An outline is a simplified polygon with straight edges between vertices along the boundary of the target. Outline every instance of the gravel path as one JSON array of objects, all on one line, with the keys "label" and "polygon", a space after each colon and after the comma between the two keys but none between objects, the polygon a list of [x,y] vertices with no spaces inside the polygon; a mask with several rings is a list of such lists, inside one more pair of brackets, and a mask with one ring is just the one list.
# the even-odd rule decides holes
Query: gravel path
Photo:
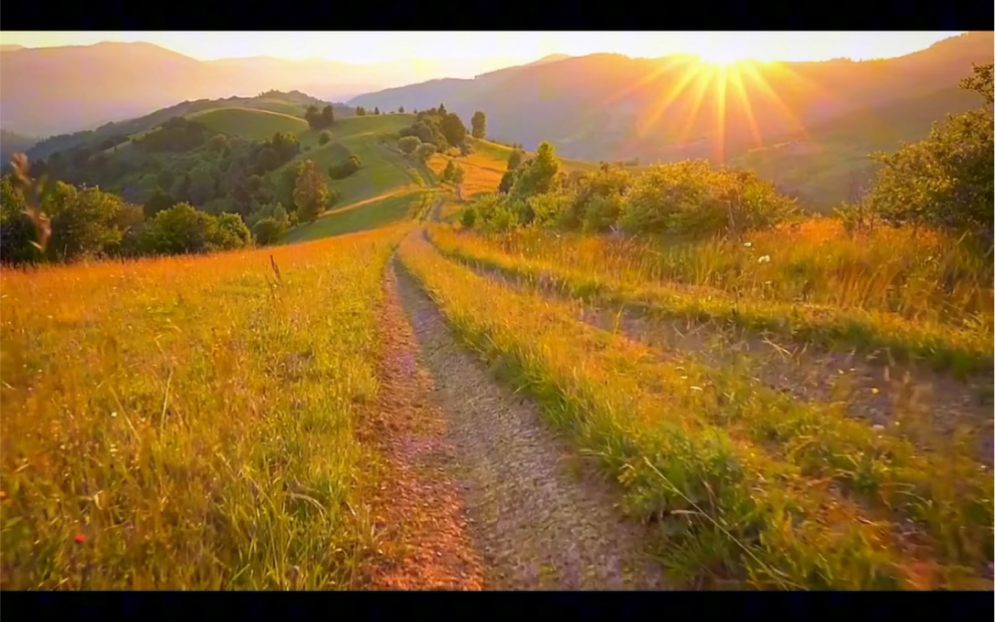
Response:
[{"label": "gravel path", "polygon": [[[671,353],[690,354],[715,367],[727,366],[749,354],[749,364],[744,371],[766,385],[802,401],[845,402],[848,415],[882,427],[898,426],[904,435],[920,445],[930,447],[946,440],[955,429],[970,431],[978,460],[991,466],[993,459],[992,386],[990,377],[976,376],[964,381],[922,366],[889,362],[884,352],[873,355],[827,351],[777,338],[766,339],[742,330],[677,320],[654,318],[638,312],[611,305],[586,305],[563,295],[553,287],[542,287],[543,294],[576,305],[579,320],[604,330],[617,331],[658,351],[664,360]],[[478,273],[520,291],[528,291],[532,288],[523,281],[491,269],[470,266]]]},{"label": "gravel path", "polygon": [[436,378],[432,401],[440,407],[447,441],[453,444],[455,459],[445,467],[461,491],[473,542],[483,561],[485,589],[664,589],[661,566],[645,556],[649,528],[624,520],[617,509],[618,491],[609,483],[596,479],[571,450],[545,427],[535,406],[494,381],[477,358],[458,347],[436,307],[397,261],[389,270],[388,283],[396,279],[398,298],[410,318],[421,355],[412,365],[423,365]]},{"label": "gravel path", "polygon": [[375,588],[397,590],[427,589],[482,590],[484,576],[481,559],[466,528],[469,521],[462,503],[460,491],[449,474],[453,471],[455,458],[444,415],[434,403],[432,378],[417,362],[417,347],[411,326],[400,307],[397,280],[390,268],[385,283],[385,299],[380,320],[384,347],[379,375],[381,384],[378,408],[360,429],[362,440],[376,447],[386,461],[386,470],[382,475],[383,488],[378,491],[375,506],[376,530],[382,553],[366,571],[368,586]]}]

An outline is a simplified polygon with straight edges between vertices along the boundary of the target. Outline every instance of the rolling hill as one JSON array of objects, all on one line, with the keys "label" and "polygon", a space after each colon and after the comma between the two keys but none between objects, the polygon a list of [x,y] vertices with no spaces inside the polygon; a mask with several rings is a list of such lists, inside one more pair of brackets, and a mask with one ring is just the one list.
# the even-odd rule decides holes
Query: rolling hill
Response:
[{"label": "rolling hill", "polygon": [[[563,156],[589,160],[626,160],[638,156],[644,163],[702,157],[731,162],[757,162],[774,180],[796,190],[817,207],[827,203],[819,196],[840,178],[834,173],[826,180],[811,179],[820,171],[799,165],[792,150],[771,150],[763,160],[749,151],[802,140],[821,144],[805,148],[829,156],[812,164],[850,175],[851,168],[837,152],[866,156],[867,151],[896,148],[900,141],[924,138],[932,122],[975,105],[955,88],[959,80],[969,74],[972,63],[992,62],[993,33],[975,32],[942,41],[927,49],[898,58],[858,62],[848,60],[796,63],[743,63],[725,68],[704,64],[697,57],[675,56],[659,59],[634,59],[611,53],[569,58],[484,74],[473,80],[438,80],[358,96],[347,103],[366,107],[422,109],[442,103],[467,119],[478,109],[487,112],[489,136],[535,148],[542,139],[554,143]],[[813,181],[798,185],[795,177],[780,172],[784,165],[798,169],[797,179]]]},{"label": "rolling hill", "polygon": [[[187,101],[167,107],[137,118],[105,124],[95,129],[50,137],[37,143],[26,154],[32,159],[45,159],[58,151],[63,151],[85,143],[101,141],[123,136],[130,136],[147,131],[174,117],[183,117],[225,108],[232,108],[268,111],[303,118],[306,108],[311,105],[321,108],[330,103],[296,91],[288,92],[270,91],[254,97],[230,97],[223,99]],[[352,115],[355,110],[340,104],[332,104],[337,118]]]},{"label": "rolling hill", "polygon": [[10,160],[13,154],[27,151],[38,142],[38,139],[22,135],[5,130],[0,130],[0,166],[5,166]]},{"label": "rolling hill", "polygon": [[101,124],[135,117],[180,101],[218,98],[230,95],[249,96],[268,90],[306,91],[324,99],[340,101],[362,93],[446,75],[470,75],[512,65],[512,61],[500,58],[441,61],[415,59],[367,65],[355,65],[322,59],[292,60],[261,57],[200,61],[148,43],[105,43],[92,45],[43,48],[4,47],[0,52],[3,71],[0,75],[0,127],[25,134],[44,136],[93,128]]}]

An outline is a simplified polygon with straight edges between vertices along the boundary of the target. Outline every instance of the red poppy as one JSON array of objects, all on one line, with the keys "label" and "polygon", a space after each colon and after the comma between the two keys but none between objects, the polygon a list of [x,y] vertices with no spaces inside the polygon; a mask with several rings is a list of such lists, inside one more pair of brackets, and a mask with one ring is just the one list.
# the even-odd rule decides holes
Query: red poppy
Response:
[{"label": "red poppy", "polygon": [[75,543],[77,544],[81,544],[85,543],[86,539],[85,535],[81,534],[77,534],[74,539]]}]

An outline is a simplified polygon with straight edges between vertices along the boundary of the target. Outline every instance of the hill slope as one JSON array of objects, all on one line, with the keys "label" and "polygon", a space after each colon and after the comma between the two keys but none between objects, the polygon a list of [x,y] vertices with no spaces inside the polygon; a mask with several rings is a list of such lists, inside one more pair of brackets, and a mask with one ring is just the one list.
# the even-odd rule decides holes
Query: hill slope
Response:
[{"label": "hill slope", "polygon": [[[37,143],[33,148],[28,151],[28,156],[33,159],[45,159],[58,151],[63,151],[85,143],[132,135],[147,131],[174,117],[184,117],[212,110],[227,108],[249,109],[276,112],[302,118],[306,109],[310,104],[320,108],[330,103],[296,91],[288,92],[270,91],[254,97],[230,97],[223,99],[187,101],[161,109],[143,116],[118,122],[108,123],[95,129],[50,137]],[[352,115],[354,110],[340,104],[334,104],[336,118]]]},{"label": "hill slope", "polygon": [[369,65],[354,65],[322,59],[292,60],[261,57],[200,61],[148,43],[105,43],[93,45],[40,48],[5,47],[2,51],[3,72],[0,76],[0,126],[11,131],[43,136],[86,129],[107,122],[130,118],[182,101],[223,97],[233,94],[248,96],[272,89],[305,91],[326,99],[339,101],[361,93],[446,75],[469,75],[512,65],[511,61],[500,59],[457,59],[449,61],[425,61],[417,59]]},{"label": "hill slope", "polygon": [[[994,37],[989,33],[971,33],[939,42],[928,49],[898,58],[861,62],[845,60],[798,63],[742,63],[725,69],[701,63],[696,57],[678,56],[649,60],[606,54],[570,58],[481,75],[476,80],[439,80],[358,96],[347,103],[366,107],[422,109],[444,102],[447,108],[468,119],[476,110],[486,111],[489,135],[534,149],[541,140],[552,141],[563,156],[591,160],[625,160],[637,157],[645,162],[707,157],[719,160],[733,160],[754,149],[797,139],[798,133],[813,129],[853,148],[893,148],[899,139],[914,140],[926,135],[930,122],[964,109],[966,98],[953,92],[959,80],[970,73],[971,63],[992,62]],[[838,118],[839,130],[831,124]]]}]

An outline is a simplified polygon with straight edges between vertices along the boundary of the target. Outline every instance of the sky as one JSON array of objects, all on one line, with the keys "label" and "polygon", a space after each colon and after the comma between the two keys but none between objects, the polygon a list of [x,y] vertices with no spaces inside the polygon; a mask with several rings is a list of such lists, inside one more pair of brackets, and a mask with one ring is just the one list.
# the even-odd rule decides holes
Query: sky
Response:
[{"label": "sky", "polygon": [[291,59],[322,58],[356,64],[368,64],[413,58],[445,60],[498,58],[528,62],[556,52],[576,56],[602,52],[617,53],[632,57],[654,58],[675,54],[693,54],[715,62],[730,62],[747,58],[762,61],[812,61],[846,58],[856,60],[896,57],[919,50],[960,32],[561,32],[230,32],[24,32],[0,31],[0,43],[39,47],[94,44],[103,41],[148,42],[200,60],[241,57],[264,56]]}]

